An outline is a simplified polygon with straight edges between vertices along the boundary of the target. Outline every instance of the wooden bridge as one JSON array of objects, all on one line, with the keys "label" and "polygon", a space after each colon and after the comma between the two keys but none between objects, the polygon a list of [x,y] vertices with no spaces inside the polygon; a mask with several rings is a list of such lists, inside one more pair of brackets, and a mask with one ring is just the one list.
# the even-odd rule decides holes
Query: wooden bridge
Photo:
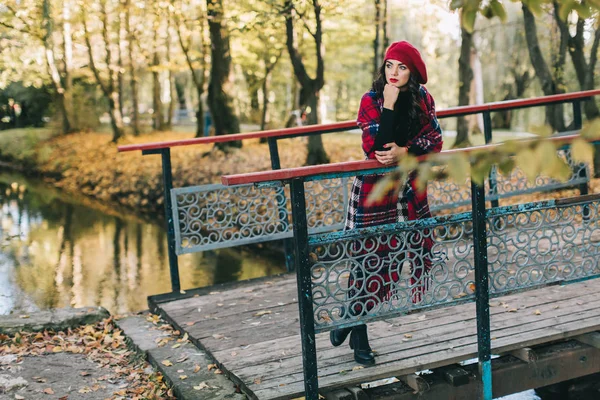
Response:
[{"label": "wooden bridge", "polygon": [[[189,335],[190,340],[213,357],[220,368],[253,399],[288,399],[302,396],[304,392],[302,354],[295,275],[286,275],[186,292],[192,297],[175,299],[155,298],[151,300],[151,307],[179,329]],[[600,372],[600,300],[600,279],[562,286],[558,285],[496,298],[490,301],[492,353],[501,357],[493,361],[493,394],[499,396]],[[477,333],[475,304],[469,303],[378,321],[369,325],[370,344],[376,353],[376,365],[364,368],[355,362],[347,345],[336,348],[329,343],[329,334],[323,333],[316,335],[319,384],[323,394],[336,388],[352,387],[381,378],[397,377],[404,383],[393,392],[397,399],[417,398],[413,392],[417,391],[421,399],[449,399],[461,393],[461,399],[477,399],[479,390],[475,390],[481,378],[476,369],[458,364],[477,357]],[[432,376],[417,377],[414,372],[433,369]],[[363,390],[374,399],[378,389]]]},{"label": "wooden bridge", "polygon": [[[304,183],[392,170],[370,160],[223,177],[224,186],[246,184],[273,189],[278,196],[273,207],[284,219],[276,221],[278,239],[293,237],[293,250],[287,240],[286,250],[295,260],[296,273],[188,291],[180,295],[176,255],[195,250],[203,242],[188,231],[189,224],[178,209],[177,190],[171,187],[169,147],[225,139],[206,138],[183,142],[130,146],[123,150],[141,150],[146,154],[162,154],[173,293],[149,297],[150,306],[212,356],[217,364],[251,399],[318,398],[318,393],[339,398],[405,399],[413,398],[436,399],[491,399],[503,395],[600,372],[600,294],[600,267],[598,253],[600,238],[600,194],[587,194],[587,169],[578,169],[566,185],[579,187],[580,197],[500,207],[493,177],[488,188],[471,182],[471,211],[387,226],[342,232],[310,229]],[[365,272],[365,254],[373,240],[391,247],[395,258],[414,268],[426,257],[432,257],[431,286],[419,302],[411,302],[410,268],[404,268],[399,282],[394,284],[392,298],[361,317],[343,314],[349,305],[348,276],[359,264]],[[368,321],[371,344],[376,353],[376,365],[367,367],[357,365],[348,347],[333,348],[326,333],[335,328],[360,324]],[[572,101],[576,128],[582,127],[580,101],[598,93],[594,91],[535,99],[452,110],[454,115],[483,112],[487,143],[492,139],[490,111]],[[279,167],[276,140],[288,136],[329,132],[349,128],[342,123],[296,132],[267,132],[274,169]],[[415,255],[415,248],[393,247],[390,236],[408,244],[416,235],[434,242],[432,253]],[[373,388],[363,385],[376,379],[395,377],[399,383]],[[281,199],[286,197],[281,183],[290,185],[291,209]],[[566,143],[578,136],[574,135],[556,138]],[[486,192],[492,198],[491,208],[486,209]],[[240,239],[239,232],[219,237]],[[550,190],[554,182],[536,189]],[[231,135],[230,141],[252,134],[242,135]],[[293,217],[293,231],[288,219],[288,211]],[[261,241],[266,237],[243,240]],[[199,200],[192,206],[201,209]]]}]

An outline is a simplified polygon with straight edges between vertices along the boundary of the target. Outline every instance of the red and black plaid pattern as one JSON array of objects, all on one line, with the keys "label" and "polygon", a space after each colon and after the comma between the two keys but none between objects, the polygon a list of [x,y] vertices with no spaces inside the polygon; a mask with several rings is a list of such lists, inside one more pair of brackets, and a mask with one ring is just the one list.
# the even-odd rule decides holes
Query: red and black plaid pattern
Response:
[{"label": "red and black plaid pattern", "polygon": [[[384,175],[379,174],[359,176],[354,179],[350,196],[345,229],[360,228],[431,217],[426,190],[418,191],[415,182],[416,174],[412,173],[400,192],[393,189],[376,202],[367,205],[366,201],[373,188]],[[394,284],[399,281],[403,261],[389,247],[396,248],[398,237],[392,237],[388,245],[379,245],[370,261],[364,250],[359,251],[357,246],[357,256],[364,268],[353,268],[349,281],[349,296],[359,300],[351,303],[351,312],[355,315],[360,315],[363,311],[363,304],[368,311],[381,302],[389,300],[393,293]],[[405,252],[412,266],[410,284],[412,288],[412,302],[419,303],[430,285],[428,274],[431,268],[431,252],[433,243],[426,230],[422,235],[415,231],[409,243],[409,251]],[[422,120],[422,126],[418,134],[406,144],[409,149],[416,147],[418,153],[440,152],[442,147],[441,129],[436,117],[434,100],[425,87],[421,86],[421,106],[427,118]],[[373,149],[383,107],[383,98],[377,98],[375,91],[370,91],[363,96],[358,114],[357,124],[362,130],[362,146],[367,158],[375,159]]]}]

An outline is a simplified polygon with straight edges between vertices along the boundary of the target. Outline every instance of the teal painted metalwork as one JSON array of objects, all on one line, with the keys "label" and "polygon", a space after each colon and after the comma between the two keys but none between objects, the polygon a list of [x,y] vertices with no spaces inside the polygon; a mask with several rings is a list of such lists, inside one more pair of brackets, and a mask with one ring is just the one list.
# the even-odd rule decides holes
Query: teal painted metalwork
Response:
[{"label": "teal painted metalwork", "polygon": [[479,368],[482,379],[482,400],[493,400],[492,389],[492,369],[491,362],[489,359],[488,361],[480,362]]}]

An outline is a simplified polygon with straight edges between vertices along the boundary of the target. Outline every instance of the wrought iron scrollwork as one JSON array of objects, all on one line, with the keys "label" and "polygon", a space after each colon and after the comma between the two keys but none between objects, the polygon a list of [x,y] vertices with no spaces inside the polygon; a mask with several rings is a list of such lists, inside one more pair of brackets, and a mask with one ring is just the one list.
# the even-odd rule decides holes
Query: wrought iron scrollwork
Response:
[{"label": "wrought iron scrollwork", "polygon": [[317,329],[321,330],[375,316],[379,318],[437,304],[447,303],[473,295],[473,266],[472,225],[466,215],[463,220],[449,223],[438,223],[433,218],[427,226],[411,229],[412,224],[389,225],[374,233],[372,229],[345,231],[332,237],[325,235],[311,238],[310,255],[312,263],[311,269],[315,322]]},{"label": "wrought iron scrollwork", "polygon": [[600,222],[598,218],[598,202],[592,203],[517,212],[505,215],[496,215],[488,218],[488,257],[491,293],[501,293],[561,281],[575,280],[600,274],[599,258],[600,254]]}]

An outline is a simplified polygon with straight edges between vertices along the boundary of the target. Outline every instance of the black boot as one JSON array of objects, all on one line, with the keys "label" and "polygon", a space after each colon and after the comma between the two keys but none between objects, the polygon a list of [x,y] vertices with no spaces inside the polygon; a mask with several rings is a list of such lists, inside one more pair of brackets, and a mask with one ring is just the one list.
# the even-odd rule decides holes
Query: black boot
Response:
[{"label": "black boot", "polygon": [[350,348],[354,350],[354,358],[357,363],[367,365],[371,365],[375,363],[374,355],[370,347],[368,339],[367,329],[367,325],[360,325],[353,327],[352,332],[350,338]]},{"label": "black boot", "polygon": [[346,339],[348,335],[352,331],[352,327],[347,327],[349,328],[342,328],[336,329],[330,332],[330,340],[332,344],[332,345],[336,347],[341,345]]}]

